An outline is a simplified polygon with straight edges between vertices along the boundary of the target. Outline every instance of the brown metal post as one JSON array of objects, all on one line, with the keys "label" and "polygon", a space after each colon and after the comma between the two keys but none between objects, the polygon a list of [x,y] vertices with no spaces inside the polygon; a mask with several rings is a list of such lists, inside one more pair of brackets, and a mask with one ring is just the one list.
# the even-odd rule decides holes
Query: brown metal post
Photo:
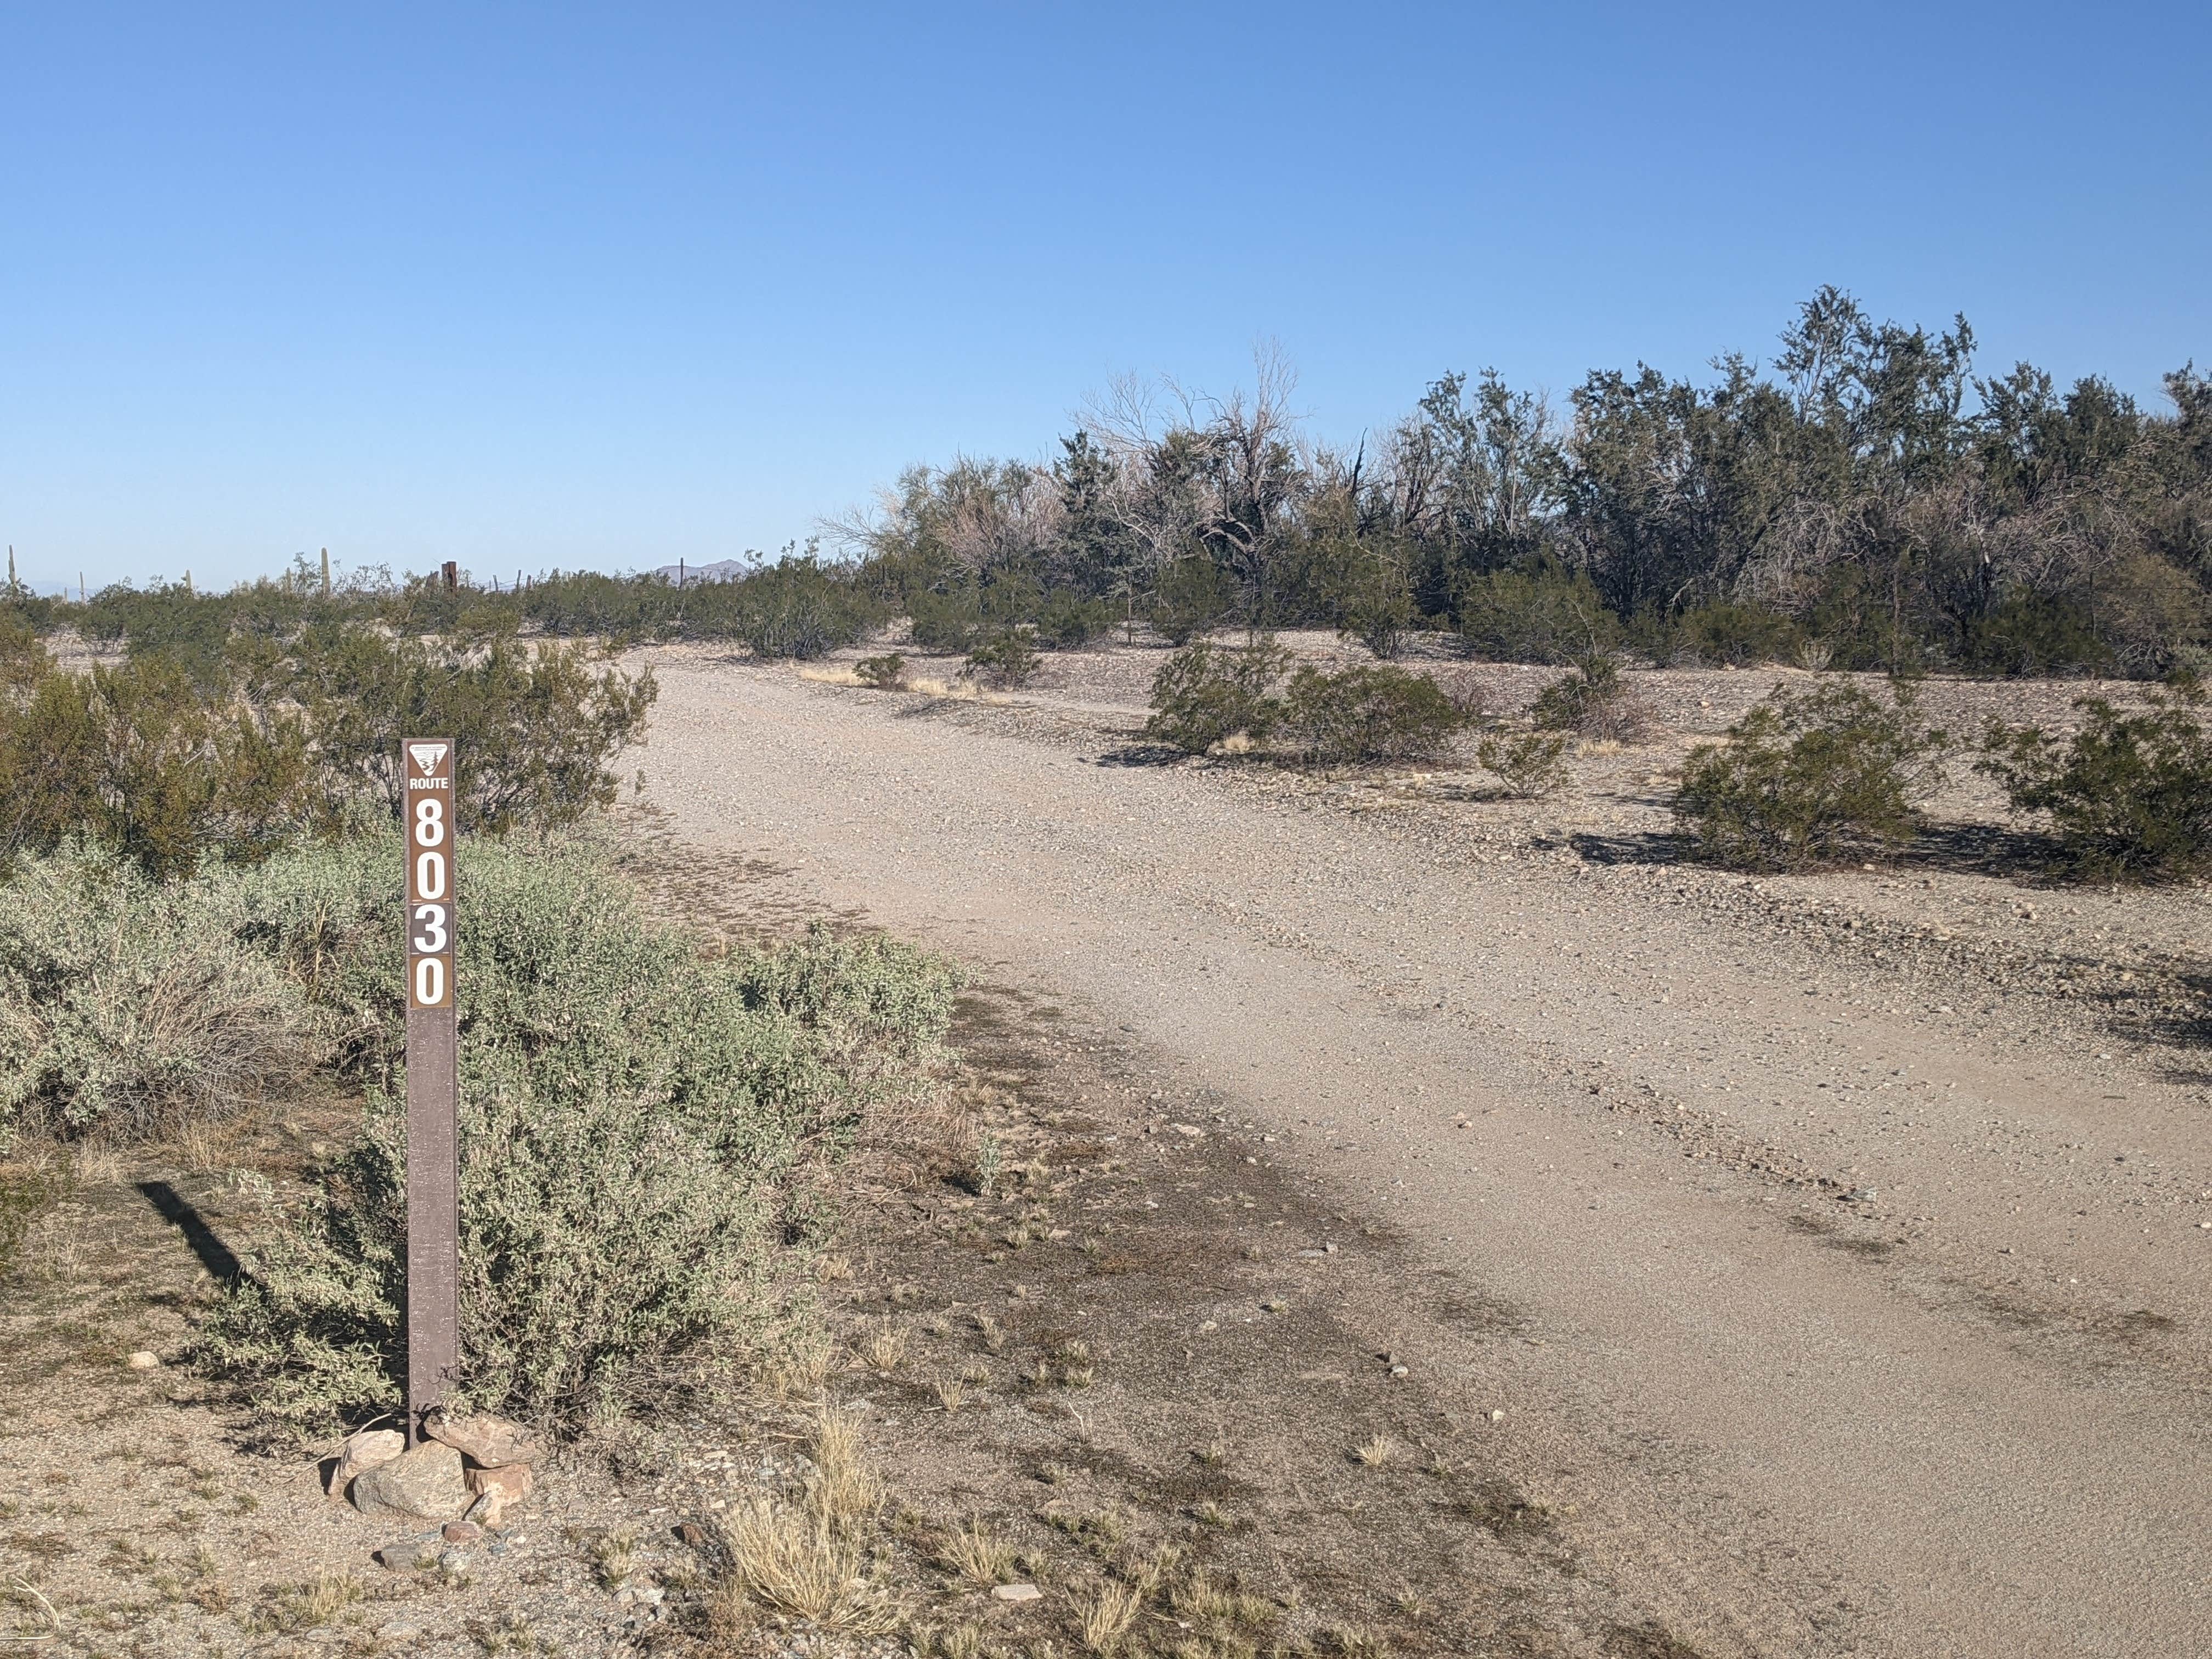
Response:
[{"label": "brown metal post", "polygon": [[456,591],[458,585],[458,565],[456,561],[446,561],[442,567],[443,586],[447,592]]},{"label": "brown metal post", "polygon": [[455,817],[454,754],[450,740],[417,738],[402,744],[404,836],[406,859],[407,1328],[407,1440],[416,1444],[422,1415],[444,1400],[458,1366],[458,1063],[454,988]]}]

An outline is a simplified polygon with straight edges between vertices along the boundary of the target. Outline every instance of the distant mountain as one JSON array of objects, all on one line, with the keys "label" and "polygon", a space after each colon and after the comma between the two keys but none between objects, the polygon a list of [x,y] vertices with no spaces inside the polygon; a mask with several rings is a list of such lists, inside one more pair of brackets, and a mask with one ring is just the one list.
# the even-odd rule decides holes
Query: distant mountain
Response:
[{"label": "distant mountain", "polygon": [[750,567],[741,560],[729,559],[703,565],[666,565],[658,568],[652,573],[672,583],[681,579],[687,584],[702,581],[722,581],[738,579],[744,574]]}]

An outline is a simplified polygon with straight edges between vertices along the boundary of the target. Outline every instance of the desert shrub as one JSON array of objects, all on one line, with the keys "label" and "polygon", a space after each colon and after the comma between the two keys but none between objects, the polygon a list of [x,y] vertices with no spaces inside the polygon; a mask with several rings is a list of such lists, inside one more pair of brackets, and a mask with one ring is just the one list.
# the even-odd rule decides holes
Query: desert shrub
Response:
[{"label": "desert shrub", "polygon": [[804,553],[787,550],[775,564],[763,566],[737,580],[685,590],[680,626],[686,635],[697,638],[738,638],[760,657],[809,660],[860,640],[882,621],[880,609],[845,569],[823,563],[810,544]]},{"label": "desert shrub", "polygon": [[1990,752],[1980,769],[2002,781],[2016,810],[2048,814],[2069,854],[2086,870],[2141,879],[2175,878],[2212,868],[2212,738],[2200,717],[2204,695],[2194,687],[2184,687],[2172,696],[2152,693],[2146,710],[2124,714],[2103,698],[2083,699],[2075,705],[2086,717],[2081,728],[2064,741],[2036,727],[2008,728],[1992,721],[1985,738]]},{"label": "desert shrub", "polygon": [[1200,554],[1173,559],[1163,568],[1152,599],[1149,615],[1152,626],[1172,644],[1181,647],[1224,622],[1235,609],[1236,593],[1234,582],[1210,556]]},{"label": "desert shrub", "polygon": [[1540,730],[1567,732],[1597,740],[1631,741],[1642,734],[1649,725],[1648,715],[1641,700],[1624,679],[1617,657],[1593,654],[1581,659],[1571,672],[1540,693],[1528,710],[1532,723]]},{"label": "desert shrub", "polygon": [[1468,647],[1480,656],[1497,660],[1566,663],[1588,654],[1610,652],[1620,644],[1623,629],[1588,575],[1547,560],[1524,568],[1503,568],[1468,579],[1458,592],[1458,628]]},{"label": "desert shrub", "polygon": [[1832,684],[1806,690],[1780,688],[1729,729],[1729,744],[1693,750],[1683,773],[1675,812],[1705,857],[1728,865],[1759,870],[1819,864],[1875,843],[1896,843],[1909,838],[1916,826],[1915,798],[1934,781],[1945,738],[1919,723],[1911,687],[1897,685],[1888,707],[1852,684]]},{"label": "desert shrub", "polygon": [[1485,737],[1478,745],[1478,759],[1483,767],[1496,775],[1509,793],[1524,799],[1536,799],[1553,793],[1565,781],[1565,750],[1568,740],[1563,734],[1538,731],[1518,733],[1494,732]]},{"label": "desert shrub", "polygon": [[911,636],[915,644],[927,652],[965,653],[982,634],[985,625],[978,597],[972,588],[963,586],[942,592],[926,589],[913,592],[908,602]]},{"label": "desert shrub", "polygon": [[1289,665],[1289,654],[1269,641],[1240,649],[1200,640],[1174,653],[1155,674],[1151,692],[1152,714],[1145,729],[1146,736],[1194,754],[1204,754],[1217,744],[1241,732],[1257,740],[1268,735],[1281,711],[1281,702],[1269,690]]},{"label": "desert shrub", "polygon": [[2045,675],[2108,665],[2112,654],[2098,635],[2094,617],[2082,606],[2064,599],[2018,592],[2008,596],[1987,616],[1969,621],[1963,629],[1962,655],[1965,666],[1982,672],[2013,676]]},{"label": "desert shrub", "polygon": [[[466,1401],[565,1429],[720,1391],[778,1327],[777,1248],[801,1216],[808,1174],[848,1144],[864,1112],[921,1087],[949,1019],[952,976],[936,961],[885,941],[841,943],[819,932],[800,943],[714,959],[641,916],[633,891],[589,853],[520,849],[483,841],[463,842],[457,988],[461,1038],[461,1389]],[[313,1200],[279,1213],[247,1251],[248,1270],[204,1331],[204,1359],[275,1421],[312,1432],[393,1406],[404,1366],[404,1105],[398,1091],[373,1091],[363,1139],[335,1164]]]},{"label": "desert shrub", "polygon": [[1066,588],[1054,589],[1045,598],[1038,611],[1036,631],[1039,642],[1053,649],[1076,649],[1109,631],[1117,620],[1111,602],[1102,599],[1087,599]]},{"label": "desert shrub", "polygon": [[[195,879],[156,883],[131,864],[95,851],[23,859],[13,880],[0,889],[0,1147],[21,1133],[125,1135],[172,1129],[191,1118],[226,1115],[297,1080],[326,1052],[327,1028],[297,982],[252,937],[242,873],[212,866]],[[392,928],[397,935],[397,845]]]},{"label": "desert shrub", "polygon": [[1279,725],[1305,759],[1327,763],[1432,758],[1465,721],[1453,700],[1429,678],[1390,666],[1356,667],[1333,674],[1304,665],[1291,678]]},{"label": "desert shrub", "polygon": [[485,631],[440,638],[397,637],[349,623],[311,626],[293,647],[289,691],[305,708],[326,817],[342,819],[356,800],[367,799],[396,818],[403,790],[398,745],[407,736],[450,737],[459,747],[459,822],[465,831],[563,828],[611,802],[617,785],[612,764],[628,745],[641,739],[659,687],[649,669],[632,677],[613,666],[605,652],[581,643],[521,641],[509,623]]},{"label": "desert shrub", "polygon": [[862,684],[878,690],[897,690],[904,684],[905,659],[901,653],[893,653],[862,659],[854,665],[854,674]]},{"label": "desert shrub", "polygon": [[1034,647],[1034,634],[1027,628],[1011,628],[1001,630],[973,647],[967,656],[967,672],[1003,685],[1019,685],[1030,678],[1041,665],[1042,659]]},{"label": "desert shrub", "polygon": [[1740,667],[1795,660],[1805,633],[1791,617],[1757,605],[1723,600],[1693,608],[1674,616],[1659,632],[1651,654],[1675,663],[1717,663]]},{"label": "desert shrub", "polygon": [[659,574],[614,576],[588,570],[544,576],[516,598],[513,607],[549,636],[596,637],[613,643],[662,637],[678,630],[691,587],[680,590]]},{"label": "desert shrub", "polygon": [[0,857],[27,850],[47,854],[78,837],[115,850],[156,878],[188,873],[210,854],[248,860],[264,856],[306,827],[313,806],[307,733],[298,718],[257,708],[230,688],[205,688],[174,661],[153,654],[78,675],[58,670],[40,654],[36,661],[15,656],[0,695]]}]

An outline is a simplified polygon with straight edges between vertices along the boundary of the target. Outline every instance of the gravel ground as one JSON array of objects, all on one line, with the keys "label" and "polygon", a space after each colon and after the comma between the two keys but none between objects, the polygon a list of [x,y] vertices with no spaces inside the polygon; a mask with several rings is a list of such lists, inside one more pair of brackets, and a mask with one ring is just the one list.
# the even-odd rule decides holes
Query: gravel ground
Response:
[{"label": "gravel ground", "polygon": [[[1179,1089],[1205,1091],[1269,1135],[1289,1176],[1400,1241],[1410,1275],[1442,1267],[1467,1283],[1470,1302],[1515,1310],[1514,1338],[1405,1313],[1419,1366],[1462,1413],[1510,1397],[1522,1455],[1551,1468],[1547,1495],[1583,1516],[1581,1568],[1715,1654],[2173,1654],[2212,1650],[2212,1465],[2202,1433],[2212,1192],[2203,1036],[2206,894],[2057,887],[2027,868],[1987,788],[1960,769],[1926,844],[1881,868],[1754,883],[1677,864],[1664,786],[1684,749],[1749,707],[1778,672],[1639,674],[1660,726],[1651,743],[1581,757],[1570,790],[1542,803],[1502,802],[1465,766],[1320,778],[1250,764],[1126,764],[1156,652],[1111,649],[1052,659],[1041,684],[998,704],[856,690],[698,650],[666,649],[644,796],[681,842],[743,866],[753,900],[793,914],[825,909],[927,939],[994,980],[1077,1010]],[[2057,719],[2086,687],[1934,684],[1930,714],[1972,732],[1986,713]],[[1443,666],[1513,708],[1547,681],[1546,670]]]}]

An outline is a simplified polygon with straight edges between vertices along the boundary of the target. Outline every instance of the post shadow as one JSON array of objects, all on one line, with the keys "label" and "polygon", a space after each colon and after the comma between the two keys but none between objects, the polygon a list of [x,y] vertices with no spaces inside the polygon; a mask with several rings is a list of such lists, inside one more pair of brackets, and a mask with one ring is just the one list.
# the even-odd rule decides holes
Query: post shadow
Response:
[{"label": "post shadow", "polygon": [[243,1267],[233,1252],[210,1227],[197,1208],[166,1182],[149,1181],[137,1183],[138,1189],[161,1214],[183,1234],[189,1246],[210,1274],[228,1286],[243,1276]]}]

